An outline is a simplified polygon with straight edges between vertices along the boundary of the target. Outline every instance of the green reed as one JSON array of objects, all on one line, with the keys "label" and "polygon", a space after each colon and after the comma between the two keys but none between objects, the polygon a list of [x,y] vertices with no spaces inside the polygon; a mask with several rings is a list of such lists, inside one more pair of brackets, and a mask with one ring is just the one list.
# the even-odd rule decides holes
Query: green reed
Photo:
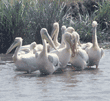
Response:
[{"label": "green reed", "polygon": [[[108,3],[104,2],[103,4],[99,3],[100,6],[98,10],[96,11],[90,16],[88,13],[84,15],[80,15],[82,14],[78,13],[79,18],[74,18],[70,16],[71,14],[71,8],[68,8],[65,13],[64,10],[65,6],[66,7],[67,2],[65,2],[62,0],[37,0],[39,1],[33,0],[9,0],[3,1],[4,0],[0,1],[0,33],[5,34],[9,35],[7,36],[12,36],[13,39],[18,36],[22,37],[24,40],[24,44],[27,44],[32,42],[35,41],[38,43],[41,43],[41,39],[40,32],[41,28],[47,28],[47,29],[50,35],[51,34],[53,22],[59,22],[60,27],[60,29],[62,25],[71,26],[75,28],[76,30],[80,35],[82,41],[90,41],[91,39],[92,28],[91,24],[93,20],[97,20],[100,25],[101,23],[101,19],[106,17],[108,22],[109,21],[110,21],[110,7]],[[108,35],[106,33],[106,35],[101,32],[101,27],[102,26],[98,25],[98,39],[103,39],[104,41],[104,36]],[[59,35],[59,42],[61,38],[61,34],[60,34]],[[60,32],[61,33],[61,30]]]}]

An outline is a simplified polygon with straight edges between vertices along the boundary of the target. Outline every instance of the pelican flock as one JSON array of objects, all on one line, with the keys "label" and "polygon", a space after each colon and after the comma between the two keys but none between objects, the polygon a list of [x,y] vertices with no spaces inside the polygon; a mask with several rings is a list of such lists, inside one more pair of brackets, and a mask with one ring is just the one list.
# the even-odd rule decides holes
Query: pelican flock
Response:
[{"label": "pelican flock", "polygon": [[15,64],[17,68],[15,68],[19,71],[25,71],[28,73],[30,73],[34,71],[39,70],[41,74],[52,74],[58,70],[59,68],[62,69],[68,68],[68,66],[66,65],[70,64],[71,68],[73,68],[75,70],[82,70],[86,68],[91,68],[91,66],[96,66],[96,68],[98,68],[100,60],[103,57],[104,53],[103,49],[99,47],[97,37],[97,25],[98,25],[96,21],[93,21],[92,24],[93,29],[92,38],[92,43],[88,42],[84,44],[81,44],[80,41],[80,36],[75,30],[73,27],[66,27],[64,24],[61,28],[61,43],[59,42],[58,41],[59,27],[59,23],[57,22],[56,21],[53,25],[53,29],[51,35],[51,37],[49,34],[46,28],[42,28],[40,31],[41,36],[43,44],[38,44],[35,42],[30,43],[32,44],[22,46],[23,39],[20,37],[16,37],[14,41],[7,51],[6,54],[10,53],[15,47],[16,49],[12,57]]}]

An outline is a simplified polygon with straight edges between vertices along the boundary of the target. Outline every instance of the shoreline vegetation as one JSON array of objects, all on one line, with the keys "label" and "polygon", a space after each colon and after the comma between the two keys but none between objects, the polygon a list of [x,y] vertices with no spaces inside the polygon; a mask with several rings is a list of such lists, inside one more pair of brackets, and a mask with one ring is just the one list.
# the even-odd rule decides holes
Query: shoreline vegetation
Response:
[{"label": "shoreline vegetation", "polygon": [[71,26],[79,33],[81,41],[84,42],[91,42],[92,34],[92,21],[95,20],[98,22],[97,32],[98,38],[98,42],[103,44],[100,45],[104,48],[106,48],[110,47],[109,43],[105,45],[104,42],[109,42],[110,40],[110,0],[0,0],[0,42],[1,46],[0,49],[0,53],[5,53],[15,38],[15,37],[19,37],[18,36],[23,38],[23,45],[28,44],[29,44],[35,40],[38,44],[41,43],[40,29],[44,27],[48,29],[49,34],[51,34],[53,22],[59,22],[60,27],[59,36],[59,43],[61,40],[61,27],[62,25]]}]

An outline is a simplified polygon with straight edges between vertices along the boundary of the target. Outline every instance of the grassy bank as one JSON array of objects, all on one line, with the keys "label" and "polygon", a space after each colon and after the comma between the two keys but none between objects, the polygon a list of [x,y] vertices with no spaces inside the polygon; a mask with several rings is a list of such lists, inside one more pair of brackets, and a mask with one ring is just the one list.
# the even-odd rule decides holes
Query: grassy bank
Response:
[{"label": "grassy bank", "polygon": [[[19,36],[23,38],[23,44],[28,44],[34,41],[38,42],[36,43],[41,43],[40,30],[40,29],[44,27],[48,29],[49,34],[51,34],[52,26],[55,21],[59,22],[61,28],[62,25],[70,26],[74,27],[76,31],[80,34],[81,40],[82,41],[86,42],[91,40],[92,27],[91,24],[93,20],[96,20],[98,23],[98,38],[99,42],[102,42],[106,40],[109,40],[110,30],[110,1],[108,0],[67,0],[69,1],[65,0],[7,0],[5,1],[1,0],[0,3],[0,37],[1,49],[0,53],[4,53],[13,41],[15,37]],[[59,32],[59,42],[61,38],[61,35]]]}]

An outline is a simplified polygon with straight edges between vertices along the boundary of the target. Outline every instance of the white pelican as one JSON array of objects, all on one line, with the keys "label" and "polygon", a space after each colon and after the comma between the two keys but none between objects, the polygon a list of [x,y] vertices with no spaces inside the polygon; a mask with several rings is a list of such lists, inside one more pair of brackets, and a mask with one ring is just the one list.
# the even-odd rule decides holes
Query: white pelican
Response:
[{"label": "white pelican", "polygon": [[100,48],[98,44],[97,37],[97,25],[98,25],[96,21],[93,21],[92,26],[94,30],[92,31],[94,31],[92,35],[92,44],[94,44],[90,47],[86,48],[86,51],[89,57],[89,59],[88,66],[92,66],[96,65],[96,68],[98,68],[99,62],[101,58],[104,54],[103,48]]},{"label": "white pelican", "polygon": [[[71,63],[73,69],[76,70],[82,70],[86,68],[87,64],[89,58],[88,55],[85,50],[84,50],[79,47],[78,48],[77,51],[74,49],[77,48],[77,46],[75,47],[74,48],[74,43],[73,45],[72,54],[69,62]],[[78,44],[75,43],[75,44],[76,45]]]},{"label": "white pelican", "polygon": [[44,50],[43,49],[43,45],[41,44],[37,44],[35,48],[33,50],[34,55],[36,52]]},{"label": "white pelican", "polygon": [[87,42],[87,43],[80,44],[80,47],[84,50],[85,50],[89,47],[92,47],[93,44],[91,42]]},{"label": "white pelican", "polygon": [[[75,39],[75,44],[73,46],[73,53],[75,54],[74,50],[75,51],[77,51],[78,47],[81,47],[79,46],[80,44],[80,37],[78,33],[77,33],[73,27],[69,27],[65,29],[67,30],[64,32],[68,32],[72,34]],[[78,44],[78,45],[77,46],[77,44]]]},{"label": "white pelican", "polygon": [[65,32],[69,32],[71,33],[76,30],[72,27],[67,27]]},{"label": "white pelican", "polygon": [[61,28],[61,33],[64,34],[66,30],[66,26],[64,24]]},{"label": "white pelican", "polygon": [[[43,42],[43,50],[42,51],[38,53],[37,59],[36,63],[37,61],[37,66],[38,66],[41,73],[46,74],[51,74],[59,68],[60,64],[58,56],[54,53],[48,53],[47,50],[47,44],[45,39],[42,39]],[[46,28],[42,28],[40,32],[41,33],[41,37],[43,38],[44,34],[49,35]],[[52,40],[51,41],[52,43]]]},{"label": "white pelican", "polygon": [[51,34],[51,38],[52,38],[54,43],[57,48],[60,44],[58,41],[59,28],[59,23],[57,22],[56,21],[53,25],[53,29]]},{"label": "white pelican", "polygon": [[65,47],[64,36],[64,34],[66,30],[66,26],[64,24],[61,28],[62,38],[61,39],[61,43],[58,47],[58,49]]},{"label": "white pelican", "polygon": [[[65,33],[66,27],[64,24],[61,28],[62,34],[62,36],[61,43],[58,42],[58,38],[59,30],[59,23],[55,22],[53,25],[53,29],[51,34],[51,38],[52,38],[55,45],[57,49],[62,48],[66,45],[65,44],[63,38],[63,34]],[[52,51],[53,49],[52,50],[51,46],[49,50]]]},{"label": "white pelican", "polygon": [[75,39],[73,43],[71,51],[71,55],[69,63],[71,63],[73,68],[73,69],[78,70],[82,70],[87,66],[88,56],[85,50],[82,50],[79,45],[80,45],[80,37],[78,33],[77,33],[73,27],[68,27],[66,30],[66,32],[70,32],[73,36]]},{"label": "white pelican", "polygon": [[[68,27],[66,30],[66,32],[69,32],[75,36],[75,44],[77,44],[81,45],[80,42],[80,37],[78,33],[77,33],[73,27]],[[76,48],[75,47],[75,49],[76,49]]]},{"label": "white pelican", "polygon": [[37,45],[36,42],[32,42],[31,44],[27,45],[21,46],[18,52],[18,54],[26,54],[30,52],[30,50],[34,49],[36,46]]},{"label": "white pelican", "polygon": [[34,71],[38,69],[37,68],[36,69],[34,65],[36,65],[35,62],[36,62],[35,59],[35,54],[32,53],[32,50],[30,50],[30,52],[26,54],[19,54],[19,50],[22,45],[22,41],[24,40],[20,37],[16,37],[14,41],[7,51],[6,54],[7,54],[13,50],[11,49],[15,49],[13,48],[17,47],[14,54],[13,59],[14,62],[16,66],[18,71],[28,71],[26,72],[30,73]]},{"label": "white pelican", "polygon": [[36,42],[32,42],[31,44],[21,46],[19,50],[19,54],[25,54],[30,52],[30,50],[32,47],[37,45]]},{"label": "white pelican", "polygon": [[[33,53],[33,50],[36,46],[36,42],[33,42],[29,45],[20,46],[22,47],[19,49],[17,54],[20,55],[24,55],[29,53]],[[15,54],[13,54],[12,58],[14,58]],[[19,37],[18,38],[19,40]],[[25,46],[26,46],[26,47],[25,48]]]},{"label": "white pelican", "polygon": [[64,37],[65,44],[66,46],[62,48],[58,49],[58,51],[54,50],[49,53],[56,53],[58,55],[60,63],[61,63],[61,68],[65,68],[70,59],[71,55],[71,47],[72,49],[71,43],[73,40],[73,35],[72,37],[71,33],[67,32],[65,32]]},{"label": "white pelican", "polygon": [[[31,49],[29,53],[25,54],[19,54],[19,50],[22,45],[22,43],[23,39],[20,37],[16,37],[13,43],[9,48],[6,53],[7,54],[13,50],[11,49],[15,49],[13,48],[17,47],[14,54],[13,59],[14,62],[16,66],[18,71],[28,71],[26,72],[30,73],[36,70],[39,70],[39,67],[37,65],[37,61],[36,63],[38,54],[39,53],[33,54],[33,49]],[[43,35],[42,33],[42,39],[46,39],[50,44],[52,47],[56,49],[53,43],[51,43],[52,41],[53,40],[49,38],[52,38],[48,35],[46,34],[48,33],[44,33]]]},{"label": "white pelican", "polygon": [[[55,37],[54,41],[55,41],[55,43],[52,42],[52,38],[47,34],[50,40],[51,40],[51,42],[48,42],[49,40],[46,41],[48,42],[47,44],[47,50],[48,50],[48,52],[51,51],[52,49],[55,49],[56,45],[58,43],[57,38],[58,36]],[[59,32],[59,24],[57,22],[53,24],[53,30],[52,33],[57,33],[57,36]],[[43,50],[43,45],[41,44],[37,44],[36,47],[34,48],[34,50],[33,50],[35,54],[36,52],[41,51]],[[51,43],[52,45],[50,45]],[[52,46],[54,46],[54,48]],[[42,37],[44,37],[42,36]],[[57,27],[58,27],[58,28]],[[57,29],[58,29],[58,30]],[[45,32],[46,33],[46,32]],[[45,37],[46,38],[46,37]],[[49,43],[49,44],[48,43]]]}]

